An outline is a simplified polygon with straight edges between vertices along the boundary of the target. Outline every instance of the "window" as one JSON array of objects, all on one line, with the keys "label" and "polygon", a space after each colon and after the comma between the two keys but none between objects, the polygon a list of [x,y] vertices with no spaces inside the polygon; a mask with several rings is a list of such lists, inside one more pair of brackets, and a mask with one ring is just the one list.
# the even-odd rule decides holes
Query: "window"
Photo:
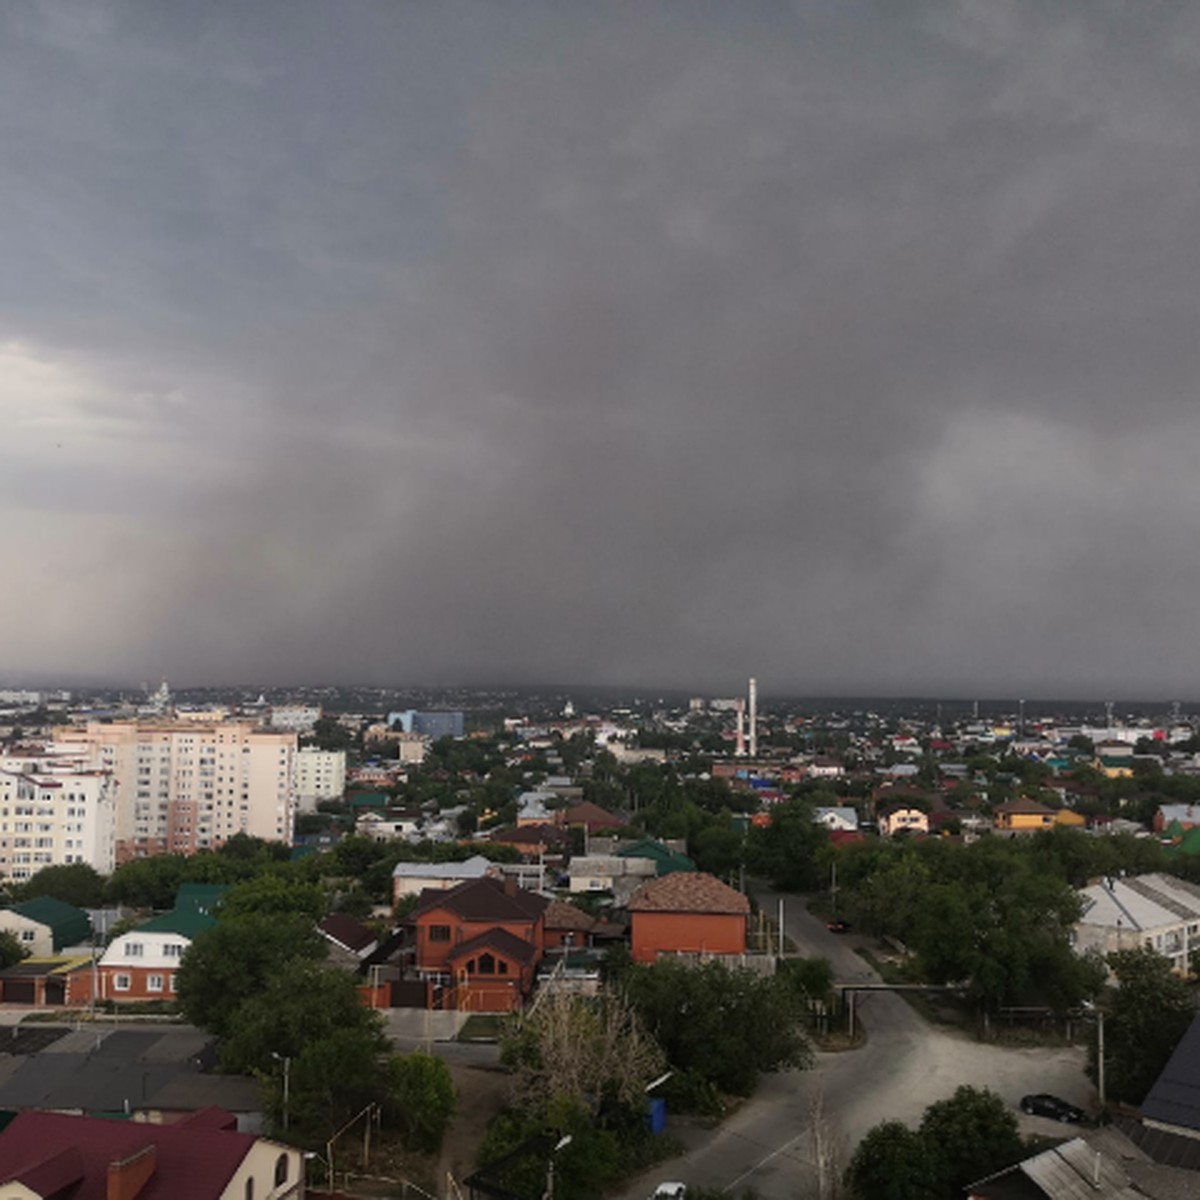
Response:
[{"label": "window", "polygon": [[126,944],[124,953],[126,957],[135,958],[139,958],[143,956],[144,947],[142,943],[135,942],[131,942]]},{"label": "window", "polygon": [[479,967],[478,965],[479,973],[483,974],[492,975],[496,974],[496,961],[493,955],[489,953],[485,953],[478,959]]},{"label": "window", "polygon": [[276,1161],[274,1175],[274,1184],[277,1188],[287,1182],[289,1172],[288,1159],[286,1154],[280,1154]]},{"label": "window", "polygon": [[123,992],[131,990],[131,976],[128,974],[116,974],[114,977],[114,990]]},{"label": "window", "polygon": [[162,992],[164,989],[164,978],[162,974],[150,974],[147,979],[147,990],[151,992]]},{"label": "window", "polygon": [[429,928],[429,940],[432,942],[450,942],[450,927],[447,925],[431,925]]},{"label": "window", "polygon": [[168,991],[173,994],[176,992],[176,976],[173,974],[168,977]]},{"label": "window", "polygon": [[182,944],[174,943],[166,943],[163,948],[163,953],[165,957],[170,957],[177,958],[182,956],[183,950]]},{"label": "window", "polygon": [[34,930],[25,929],[20,931],[20,940],[23,942],[34,942],[36,934]]},{"label": "window", "polygon": [[246,1180],[245,1187],[245,1200],[254,1200],[254,1180],[252,1176]]}]

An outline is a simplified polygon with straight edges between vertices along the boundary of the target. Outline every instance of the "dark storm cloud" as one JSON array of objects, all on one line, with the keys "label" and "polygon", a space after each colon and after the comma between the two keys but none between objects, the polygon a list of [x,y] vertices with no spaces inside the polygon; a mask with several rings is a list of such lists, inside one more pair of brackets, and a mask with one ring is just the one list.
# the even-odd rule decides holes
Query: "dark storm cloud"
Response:
[{"label": "dark storm cloud", "polygon": [[723,686],[754,670],[770,690],[1187,691],[1199,665],[1184,639],[1200,570],[1187,551],[1200,511],[1190,458],[1197,441],[1197,104],[1200,18],[1169,6],[1017,3],[827,4],[775,5],[52,5],[6,10],[0,52],[0,252],[0,394],[10,431],[1,493],[15,550],[35,567],[8,592],[11,667],[75,667],[183,679],[571,680]]}]

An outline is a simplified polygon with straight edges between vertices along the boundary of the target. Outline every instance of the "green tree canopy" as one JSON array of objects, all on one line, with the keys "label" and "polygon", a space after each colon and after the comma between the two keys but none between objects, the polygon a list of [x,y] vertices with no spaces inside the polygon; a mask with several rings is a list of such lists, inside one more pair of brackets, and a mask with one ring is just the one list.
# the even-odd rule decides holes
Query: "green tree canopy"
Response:
[{"label": "green tree canopy", "polygon": [[[1170,961],[1147,947],[1114,952],[1107,959],[1120,984],[1111,990],[1106,1004],[1105,1035],[1106,1092],[1109,1098],[1133,1104],[1140,1104],[1164,1067],[1197,1012],[1188,984],[1172,972]],[[1090,1048],[1089,1075],[1097,1079],[1097,1045],[1094,1039]]]},{"label": "green tree canopy", "polygon": [[361,1003],[353,976],[306,959],[292,958],[279,967],[257,992],[242,1000],[221,1042],[221,1062],[228,1070],[270,1072],[274,1054],[298,1060],[307,1045],[328,1037],[336,1031],[362,1033],[372,1044],[377,1055],[387,1049],[378,1014]]},{"label": "green tree canopy", "polygon": [[940,1194],[936,1189],[937,1165],[925,1140],[916,1132],[901,1122],[893,1121],[876,1125],[865,1135],[852,1156],[846,1175],[846,1183],[854,1200],[940,1200]]},{"label": "green tree canopy", "polygon": [[17,889],[22,900],[43,896],[48,896],[82,909],[102,907],[104,900],[106,881],[91,865],[84,863],[74,863],[44,867]]},{"label": "green tree canopy", "polygon": [[222,1038],[232,1032],[235,1017],[243,1002],[262,993],[286,963],[297,958],[314,962],[324,957],[326,947],[307,917],[259,914],[220,919],[214,927],[198,936],[184,954],[176,980],[180,1007],[190,1022]]},{"label": "green tree canopy", "polygon": [[387,1065],[388,1109],[398,1125],[406,1148],[418,1153],[436,1153],[440,1148],[446,1131],[457,1107],[457,1094],[449,1068],[444,1061],[430,1054],[418,1051],[412,1054],[392,1057]]},{"label": "green tree canopy", "polygon": [[950,1098],[935,1103],[926,1108],[918,1131],[937,1167],[937,1175],[943,1195],[958,1197],[966,1185],[1017,1162],[1025,1152],[1016,1115],[996,1093],[961,1085]]},{"label": "green tree canopy", "polygon": [[693,1071],[728,1094],[750,1095],[762,1073],[809,1065],[812,1051],[800,1026],[806,1002],[788,979],[760,976],[742,969],[729,969],[715,962],[697,968],[666,960],[651,966],[631,966],[620,977],[631,1004],[674,1068]]}]

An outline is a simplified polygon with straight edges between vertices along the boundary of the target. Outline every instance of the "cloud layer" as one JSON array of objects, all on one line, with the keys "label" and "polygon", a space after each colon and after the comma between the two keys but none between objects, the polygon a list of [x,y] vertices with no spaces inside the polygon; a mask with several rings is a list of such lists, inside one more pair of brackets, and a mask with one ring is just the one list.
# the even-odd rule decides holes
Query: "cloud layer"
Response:
[{"label": "cloud layer", "polygon": [[471,4],[452,5],[59,3],[0,11],[0,389],[9,562],[0,667],[176,681],[586,682],[722,688],[753,671],[767,691],[1194,696],[1200,655],[1188,638],[1200,563],[1189,551],[1200,516],[1197,322],[1200,14],[1168,7],[966,0],[956,3]]}]

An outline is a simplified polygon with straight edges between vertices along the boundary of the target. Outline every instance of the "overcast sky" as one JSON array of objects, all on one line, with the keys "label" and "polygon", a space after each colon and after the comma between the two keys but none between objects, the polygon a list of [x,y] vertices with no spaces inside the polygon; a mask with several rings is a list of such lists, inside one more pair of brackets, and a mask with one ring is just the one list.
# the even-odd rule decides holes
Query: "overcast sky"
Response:
[{"label": "overcast sky", "polygon": [[753,672],[769,693],[1200,697],[1200,8],[1148,0],[669,2],[634,0],[118,3],[15,2],[0,6],[0,487],[4,531],[0,671],[191,683],[603,683],[724,690]]}]

